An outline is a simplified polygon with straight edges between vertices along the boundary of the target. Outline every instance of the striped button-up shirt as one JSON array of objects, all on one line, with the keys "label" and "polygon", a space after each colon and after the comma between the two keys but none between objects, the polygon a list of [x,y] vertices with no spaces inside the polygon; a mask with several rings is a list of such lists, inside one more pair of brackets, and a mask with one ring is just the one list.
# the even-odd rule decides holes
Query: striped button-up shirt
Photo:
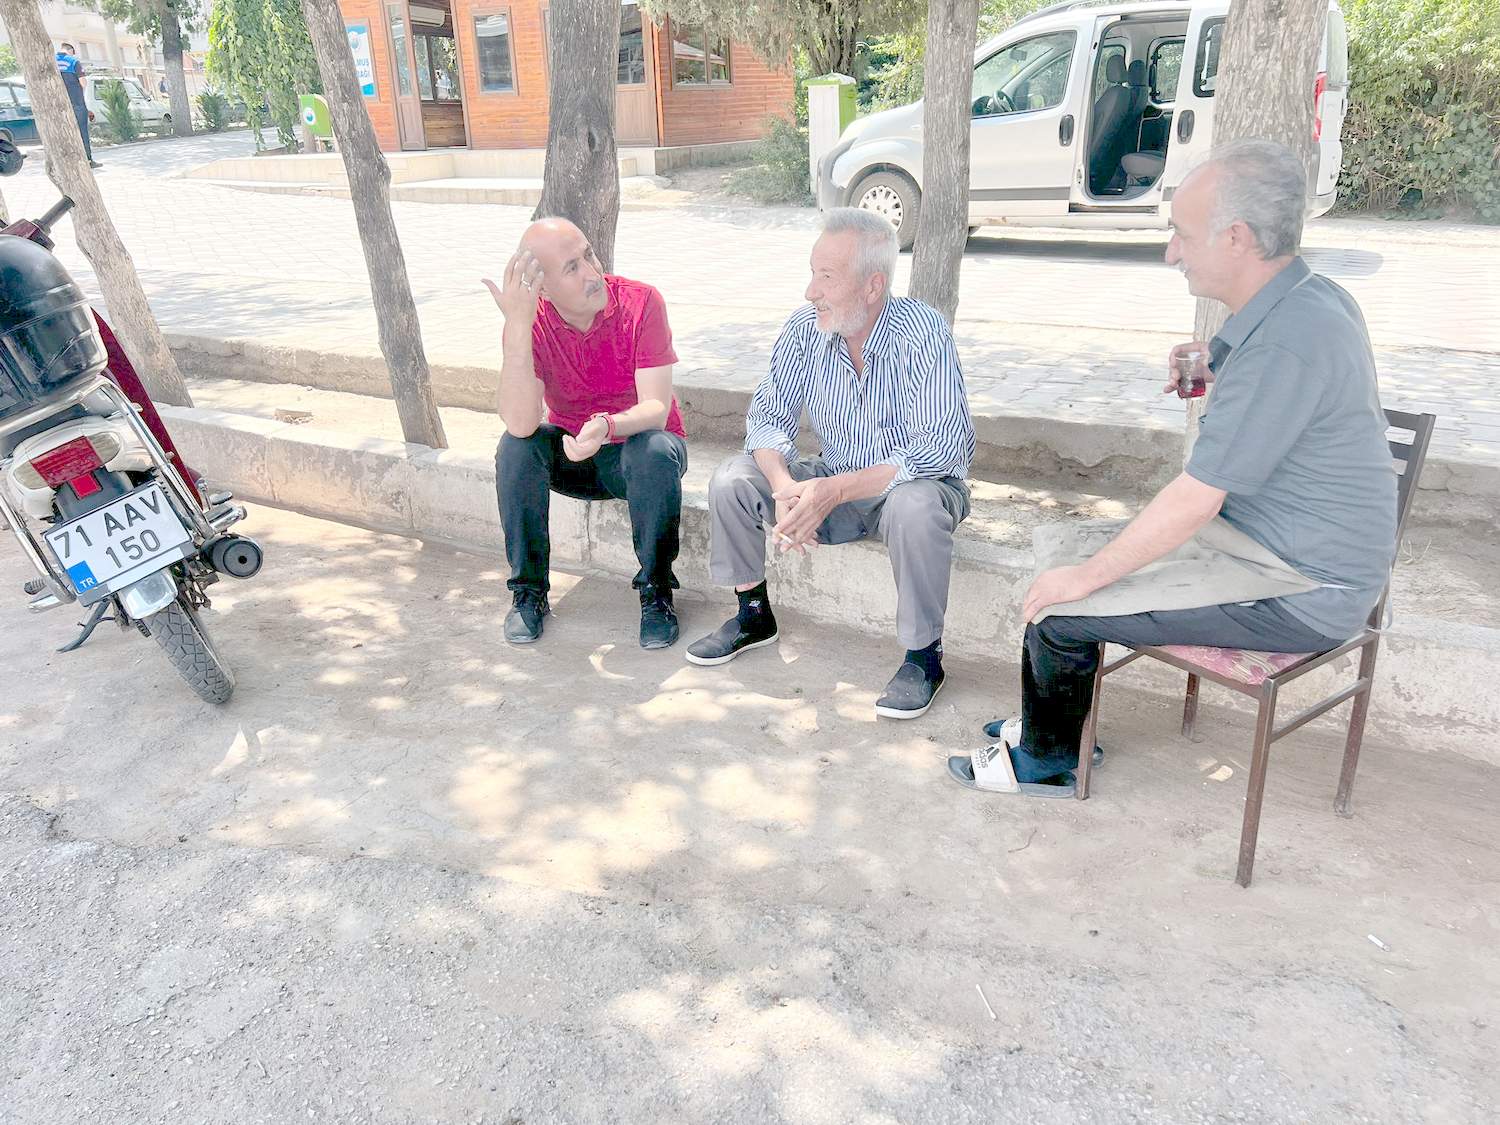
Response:
[{"label": "striped button-up shirt", "polygon": [[879,316],[863,349],[864,375],[856,374],[845,339],[819,330],[813,305],[803,306],[789,318],[773,350],[769,373],[757,389],[748,413],[746,452],[774,448],[791,461],[804,407],[822,446],[822,459],[835,473],[852,472],[887,463],[897,468],[891,487],[918,478],[967,477],[976,445],[963,376],[949,326],[937,311],[915,299],[890,297]]}]

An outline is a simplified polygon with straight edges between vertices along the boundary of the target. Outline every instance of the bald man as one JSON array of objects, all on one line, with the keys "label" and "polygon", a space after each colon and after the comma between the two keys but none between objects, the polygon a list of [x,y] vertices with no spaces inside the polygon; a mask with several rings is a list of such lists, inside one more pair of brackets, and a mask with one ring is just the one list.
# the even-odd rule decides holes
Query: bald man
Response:
[{"label": "bald man", "polygon": [[627,501],[639,569],[633,584],[640,596],[640,645],[647,649],[665,649],[677,641],[679,628],[673,605],[673,565],[678,555],[682,476],[687,466],[685,431],[672,388],[672,367],[676,361],[664,301],[653,286],[605,273],[582,230],[564,219],[542,219],[528,227],[500,285],[484,280],[504,316],[502,368],[497,405],[506,430],[496,454],[496,482],[514,605],[503,626],[506,640],[516,645],[537,642],[549,612],[549,504],[551,491],[587,500],[619,498]]}]

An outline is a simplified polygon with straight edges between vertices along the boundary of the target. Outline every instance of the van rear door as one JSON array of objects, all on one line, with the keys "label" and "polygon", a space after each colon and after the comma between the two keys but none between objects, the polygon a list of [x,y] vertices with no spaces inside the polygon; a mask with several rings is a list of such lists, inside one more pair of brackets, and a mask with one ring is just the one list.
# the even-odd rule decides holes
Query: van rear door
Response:
[{"label": "van rear door", "polygon": [[1315,194],[1331,204],[1342,162],[1341,130],[1347,110],[1349,82],[1347,32],[1342,12],[1336,2],[1329,5],[1326,30],[1315,85],[1315,133],[1318,159]]}]

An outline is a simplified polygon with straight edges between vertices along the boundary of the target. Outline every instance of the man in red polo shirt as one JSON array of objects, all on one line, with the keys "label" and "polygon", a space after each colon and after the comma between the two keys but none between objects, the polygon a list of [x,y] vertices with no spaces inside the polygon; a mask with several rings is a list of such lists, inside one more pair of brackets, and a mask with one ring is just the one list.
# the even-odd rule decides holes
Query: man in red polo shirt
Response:
[{"label": "man in red polo shirt", "polygon": [[678,555],[682,476],[687,466],[685,431],[671,385],[675,356],[663,298],[652,286],[605,273],[583,233],[568,220],[553,218],[532,223],[507,267],[501,287],[485,280],[504,316],[503,361],[497,404],[507,431],[496,450],[496,481],[514,604],[503,626],[506,640],[520,645],[537,641],[549,611],[549,491],[584,499],[625,499],[628,505],[639,571],[634,580],[641,604],[640,644],[647,649],[667,648],[679,638],[672,591],[678,585],[671,569]]}]

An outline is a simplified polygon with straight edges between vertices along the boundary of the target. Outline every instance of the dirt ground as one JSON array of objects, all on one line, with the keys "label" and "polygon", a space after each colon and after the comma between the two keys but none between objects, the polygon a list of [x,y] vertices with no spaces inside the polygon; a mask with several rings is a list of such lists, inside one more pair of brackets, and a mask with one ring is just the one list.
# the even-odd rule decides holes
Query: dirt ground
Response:
[{"label": "dirt ground", "polygon": [[[1488,1121],[1499,1101],[1500,857],[1494,827],[1497,773],[1465,762],[1367,744],[1351,821],[1331,813],[1339,746],[1314,731],[1279,744],[1270,775],[1255,885],[1232,883],[1249,733],[1243,720],[1208,707],[1195,744],[1177,735],[1173,710],[1120,684],[1105,694],[1105,764],[1088,803],[975,796],[945,779],[944,756],[975,744],[980,722],[1012,708],[1019,670],[951,661],[951,682],[931,714],[914,724],[875,721],[871,704],[900,656],[895,645],[786,618],[781,645],[715,670],[636,647],[636,605],[623,578],[556,574],[557,615],[539,646],[512,650],[497,638],[506,604],[499,561],[261,508],[247,526],[267,544],[267,570],[251,582],[219,585],[210,625],[240,677],[237,697],[220,710],[196,702],[148,640],[109,628],[77,654],[57,655],[72,618],[25,614],[15,550],[0,556],[0,658],[8,677],[0,708],[0,1117],[5,1122],[1077,1122]],[[680,603],[687,638],[717,626],[727,607],[718,591],[684,590]]]}]

